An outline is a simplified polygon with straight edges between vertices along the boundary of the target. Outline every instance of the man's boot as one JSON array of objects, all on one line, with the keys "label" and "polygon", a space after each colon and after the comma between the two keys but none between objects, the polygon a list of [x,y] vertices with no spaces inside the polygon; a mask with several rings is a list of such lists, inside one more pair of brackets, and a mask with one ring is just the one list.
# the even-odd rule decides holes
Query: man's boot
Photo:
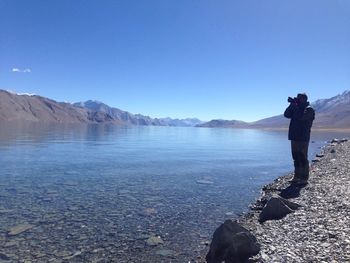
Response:
[{"label": "man's boot", "polygon": [[302,171],[300,179],[300,183],[302,184],[306,184],[308,183],[309,175],[309,164],[307,161],[306,166],[305,164],[302,168]]},{"label": "man's boot", "polygon": [[294,166],[295,170],[294,168],[294,175],[292,180],[290,181],[292,184],[299,183],[301,179],[303,173],[302,168],[298,163],[295,163]]}]

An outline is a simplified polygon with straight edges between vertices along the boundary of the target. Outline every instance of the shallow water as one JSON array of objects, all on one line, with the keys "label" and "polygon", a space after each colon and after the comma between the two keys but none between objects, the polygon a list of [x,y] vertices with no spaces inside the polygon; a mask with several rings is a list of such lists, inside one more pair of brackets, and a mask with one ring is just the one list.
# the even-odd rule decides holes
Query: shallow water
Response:
[{"label": "shallow water", "polygon": [[[92,261],[141,262],[184,262],[195,259],[200,254],[213,231],[226,218],[233,218],[247,210],[248,204],[258,197],[261,186],[292,170],[289,142],[285,131],[275,131],[166,127],[122,127],[106,125],[68,126],[17,125],[0,127],[0,247],[17,260],[30,259],[44,262],[48,260]],[[326,141],[335,137],[349,137],[348,133],[314,133],[310,145],[310,160]],[[9,228],[24,223],[32,224],[33,228],[21,234],[9,237],[6,233]],[[163,243],[151,247],[146,240],[153,236],[160,236]]]}]

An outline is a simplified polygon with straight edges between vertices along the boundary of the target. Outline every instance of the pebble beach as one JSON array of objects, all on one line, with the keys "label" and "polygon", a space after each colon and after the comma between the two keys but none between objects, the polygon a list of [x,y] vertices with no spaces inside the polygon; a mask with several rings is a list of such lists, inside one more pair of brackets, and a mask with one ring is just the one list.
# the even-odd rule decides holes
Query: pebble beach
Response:
[{"label": "pebble beach", "polygon": [[[344,140],[334,140],[323,148],[316,158],[312,160],[309,183],[307,186],[291,190],[289,182],[292,178],[292,174],[280,177],[270,184],[264,187],[260,199],[252,205],[250,212],[238,219],[239,223],[253,233],[262,247],[259,254],[248,261],[251,262],[350,262],[350,153],[350,141]],[[276,194],[302,206],[298,210],[279,220],[269,220],[261,224],[258,221],[261,205],[270,197]]]}]

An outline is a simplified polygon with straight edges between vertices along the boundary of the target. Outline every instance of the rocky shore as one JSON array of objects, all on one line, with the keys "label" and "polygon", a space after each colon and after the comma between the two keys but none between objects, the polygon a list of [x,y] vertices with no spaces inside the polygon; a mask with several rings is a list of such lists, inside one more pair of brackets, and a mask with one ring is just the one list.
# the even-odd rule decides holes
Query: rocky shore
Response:
[{"label": "rocky shore", "polygon": [[[292,178],[292,174],[278,178],[272,183],[264,187],[261,198],[251,206],[251,211],[237,220],[239,224],[247,229],[254,235],[261,246],[260,253],[248,261],[251,262],[350,262],[350,146],[350,142],[345,140],[334,140],[323,148],[312,162],[309,183],[306,187],[293,187],[289,182]],[[298,209],[279,220],[269,220],[263,223],[259,223],[259,215],[263,206],[271,196],[280,196],[300,205]]]}]

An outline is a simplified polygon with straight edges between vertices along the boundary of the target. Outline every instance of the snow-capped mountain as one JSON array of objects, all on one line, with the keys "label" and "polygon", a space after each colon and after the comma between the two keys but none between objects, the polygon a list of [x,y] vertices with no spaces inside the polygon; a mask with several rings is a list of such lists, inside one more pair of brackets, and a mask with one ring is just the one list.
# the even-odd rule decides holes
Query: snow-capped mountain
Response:
[{"label": "snow-capped mountain", "polygon": [[111,107],[101,102],[94,100],[87,100],[89,101],[75,103],[72,105],[79,107],[86,108],[90,110],[97,111],[105,113],[109,115],[113,118],[124,122],[128,124],[137,125],[143,125],[166,126],[194,126],[203,122],[198,119],[194,118],[179,119],[165,118],[153,118],[140,114],[133,114],[129,112],[121,110],[117,108]]},{"label": "snow-capped mountain", "polygon": [[312,105],[316,111],[320,113],[329,111],[333,109],[340,107],[338,106],[349,107],[350,105],[350,91],[344,91],[343,93],[328,99],[320,99],[311,104]]}]

